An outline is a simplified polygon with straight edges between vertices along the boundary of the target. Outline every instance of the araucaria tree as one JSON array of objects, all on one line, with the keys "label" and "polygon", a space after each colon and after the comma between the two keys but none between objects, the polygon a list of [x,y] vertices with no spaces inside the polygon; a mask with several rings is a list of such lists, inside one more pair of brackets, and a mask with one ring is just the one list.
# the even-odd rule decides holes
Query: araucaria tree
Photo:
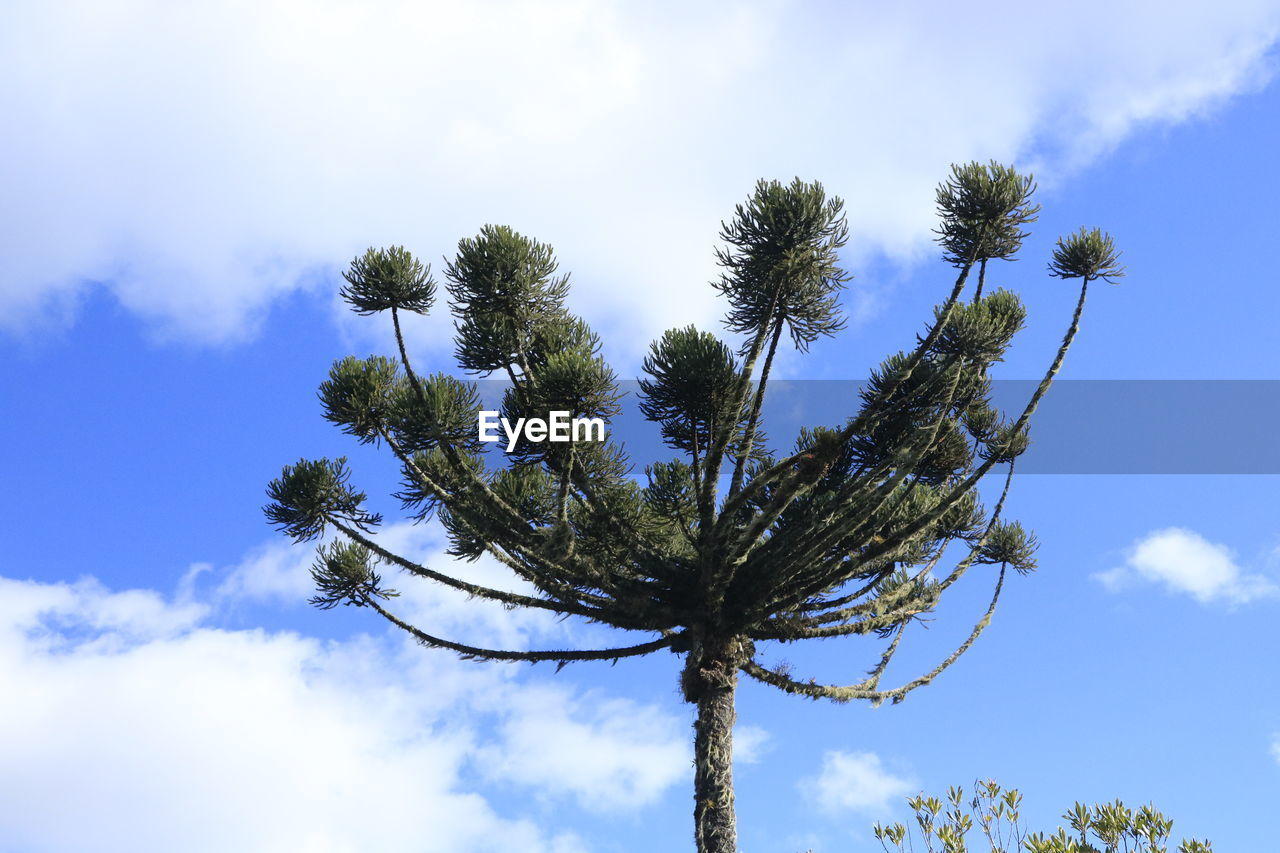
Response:
[{"label": "araucaria tree", "polygon": [[[1089,283],[1121,276],[1112,239],[1093,229],[1060,239],[1048,267],[1051,276],[1080,280],[1079,302],[1056,356],[1024,410],[1008,419],[991,404],[989,373],[1024,322],[1024,308],[1008,290],[983,293],[988,262],[1015,256],[1036,213],[1032,181],[1001,164],[956,166],[937,193],[940,243],[957,278],[914,346],[875,368],[844,424],[802,430],[790,451],[775,455],[764,445],[760,416],[775,356],[784,342],[801,350],[844,327],[837,299],[848,278],[837,257],[848,236],[841,204],[816,183],[761,182],[723,227],[717,282],[738,347],[692,327],[670,330],[651,346],[640,385],[641,409],[679,456],[634,476],[620,446],[595,434],[564,442],[537,441],[525,431],[507,454],[479,442],[479,394],[474,384],[443,373],[422,376],[411,366],[399,324],[402,312],[426,313],[438,298],[431,270],[400,247],[370,251],[352,262],[342,294],[358,314],[389,312],[399,347],[398,357],[339,360],[319,390],[325,416],[362,443],[385,445],[403,468],[403,507],[417,521],[438,517],[457,557],[491,556],[536,590],[531,595],[477,585],[392,553],[373,534],[382,519],[365,508],[343,459],[299,460],[269,485],[268,519],[299,542],[336,530],[314,565],[318,607],[346,604],[369,608],[426,645],[484,661],[609,661],[665,650],[682,656],[681,693],[695,707],[695,838],[701,853],[735,852],[732,734],[738,673],[790,693],[815,698],[897,702],[947,669],[976,640],[991,618],[1006,572],[1032,570],[1035,538],[1001,515],[1015,458],[1027,447],[1027,424],[1075,338]],[[502,413],[511,423],[560,411],[577,418],[615,417],[622,394],[593,331],[564,306],[569,286],[549,247],[505,227],[488,226],[464,241],[443,271],[455,321],[457,364],[473,376],[506,379]],[[381,565],[513,608],[534,608],[605,624],[638,637],[611,649],[531,651],[480,648],[443,638],[399,618],[378,572]],[[891,688],[880,683],[911,622],[937,609],[941,598],[972,566],[994,566],[994,597],[966,640],[931,670]],[[767,644],[854,635],[880,639],[879,658],[865,679],[842,686],[817,683],[760,662]],[[1004,490],[989,510],[979,499],[978,486],[993,471],[1004,473]]]}]

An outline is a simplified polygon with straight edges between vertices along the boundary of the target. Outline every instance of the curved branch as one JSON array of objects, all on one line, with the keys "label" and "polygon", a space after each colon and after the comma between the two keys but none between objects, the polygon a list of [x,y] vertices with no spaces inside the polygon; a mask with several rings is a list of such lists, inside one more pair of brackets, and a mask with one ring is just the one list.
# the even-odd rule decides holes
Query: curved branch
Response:
[{"label": "curved branch", "polygon": [[762,351],[780,296],[780,289],[774,289],[768,311],[753,339],[740,374],[738,395],[730,409],[733,413],[733,417],[727,419],[722,429],[716,430],[711,436],[704,460],[704,473],[701,491],[698,496],[699,511],[704,535],[709,536],[716,523],[715,503],[719,477],[726,450],[739,424],[751,393],[751,378],[754,374],[756,362]]},{"label": "curved branch", "polygon": [[765,669],[753,659],[742,665],[741,669],[751,677],[789,693],[815,699],[825,698],[840,703],[851,701],[855,699],[866,699],[877,705],[888,699],[895,704],[902,701],[909,692],[932,681],[949,667],[965,652],[969,649],[989,624],[1001,592],[1006,572],[1006,566],[1002,565],[991,603],[983,616],[977,623],[968,638],[953,652],[930,672],[891,690],[878,690],[872,678],[848,686],[828,685],[820,684],[815,681],[799,681],[792,678],[784,671]]},{"label": "curved branch", "polygon": [[[513,539],[505,546],[518,552],[527,560],[550,567],[553,571],[535,570],[529,566],[507,559],[487,542],[485,549],[513,569],[521,577],[536,584],[541,580],[551,580],[551,586],[557,586],[569,591],[570,598],[595,599],[596,604],[604,603],[604,599],[579,593],[560,579],[571,574],[583,580],[598,580],[599,572],[594,572],[595,578],[549,559],[529,544],[530,529],[523,522],[520,527],[506,526],[507,534]],[[436,483],[430,477],[399,444],[385,427],[380,427],[378,432],[410,474],[418,479],[421,485],[438,495],[450,511],[464,518],[477,519],[479,515],[464,501],[446,498],[447,492]],[[565,600],[563,596],[550,592],[559,600]]]},{"label": "curved branch", "polygon": [[1070,324],[1056,355],[1055,359],[1012,430],[1016,434],[1027,422],[1037,409],[1039,403],[1061,368],[1067,353],[1079,328],[1086,299],[1090,277],[1083,277],[1079,298]]},{"label": "curved branch", "polygon": [[1008,566],[1002,564],[990,604],[983,616],[975,625],[969,636],[953,653],[930,672],[886,693],[895,704],[903,700],[906,694],[918,687],[926,685],[947,669],[967,651],[989,625],[1001,594]]},{"label": "curved branch", "polygon": [[774,330],[762,369],[761,379],[756,387],[751,409],[744,433],[743,447],[740,449],[727,494],[731,496],[741,489],[746,464],[752,449],[762,409],[766,386],[783,328],[783,323],[778,321]]},{"label": "curved branch", "polygon": [[[462,508],[460,501],[454,501],[451,507],[446,497],[449,493],[437,483],[418,465],[414,459],[399,443],[385,426],[379,425],[378,433],[409,473],[416,477],[421,485],[437,495],[452,512]],[[508,534],[519,540],[528,541],[531,533],[527,520],[516,517],[521,522],[517,525],[507,524],[506,529]]]},{"label": "curved branch", "polygon": [[[792,454],[756,475],[738,492],[727,498],[716,525],[716,534],[719,539],[727,538],[730,533],[728,529],[735,515],[756,492],[779,479],[810,452],[806,448]],[[910,396],[900,398],[878,414],[882,416],[890,415],[915,398],[932,391],[947,380],[947,371],[959,361],[959,356],[949,356],[938,371]],[[888,458],[869,470],[865,464],[849,476],[849,481],[841,488],[840,497],[844,497],[860,484],[872,483],[896,467],[892,460]],[[848,443],[855,433],[851,431],[868,410],[864,409],[856,424],[851,422],[840,434],[840,444]],[[952,389],[947,398],[955,398],[955,382],[952,382]],[[928,444],[924,445],[920,455],[928,451]],[[908,469],[899,478],[910,474],[910,463]]]},{"label": "curved branch", "polygon": [[[879,513],[898,490],[899,485],[913,472],[917,464],[933,448],[957,392],[964,365],[954,356],[944,366],[942,374],[954,368],[955,372],[946,398],[924,439],[905,462],[897,464],[894,474],[889,480],[879,486],[867,499],[875,505],[858,507],[859,513],[849,512],[849,523],[828,525],[828,529],[792,557],[793,561],[803,566],[839,541],[858,533],[878,517]],[[831,584],[836,579],[830,571],[810,573],[817,578],[806,586],[807,593],[801,597],[786,596],[787,602],[781,609],[777,606],[782,599],[773,596],[761,606],[752,609],[750,616],[792,607]],[[773,579],[773,591],[781,590],[799,577],[795,571],[787,576]],[[904,535],[893,538],[892,547],[897,547],[909,537]],[[783,543],[776,540],[770,543],[771,548],[785,547]],[[915,487],[917,480],[908,485],[908,493]],[[841,489],[841,497],[848,493],[849,486]],[[865,564],[871,557],[864,557],[861,562]],[[881,553],[887,553],[891,548],[885,547]],[[843,565],[843,556],[836,565]],[[906,495],[900,495],[899,499],[905,499]]]},{"label": "curved branch", "polygon": [[344,534],[388,562],[398,566],[415,575],[429,579],[472,596],[498,602],[510,607],[526,607],[576,615],[595,620],[604,620],[606,615],[603,610],[571,602],[546,600],[478,585],[435,571],[407,559],[387,549],[359,531],[337,520],[329,519],[331,523]]},{"label": "curved branch", "polygon": [[878,664],[868,674],[866,682],[872,687],[877,687],[880,679],[900,645],[901,640],[905,632],[906,626],[899,626],[893,640],[887,648]]},{"label": "curved branch", "polygon": [[513,651],[487,649],[454,642],[430,635],[396,617],[371,598],[365,598],[358,603],[369,606],[393,624],[411,634],[418,642],[427,647],[451,650],[461,655],[464,659],[511,662],[529,662],[554,661],[562,665],[576,661],[613,660],[642,655],[670,646],[674,639],[674,635],[669,635],[653,641],[633,646],[610,649],[596,650]]},{"label": "curved branch", "polygon": [[[890,616],[913,616],[926,611],[908,611],[898,606],[909,602],[910,590],[904,585],[903,590],[848,606],[841,606],[861,597],[875,587],[877,579],[859,589],[858,593],[838,599],[829,606],[835,608],[790,619],[776,616],[762,622],[766,626],[774,626],[774,630],[752,636],[761,639],[806,639],[861,634],[884,627]],[[980,537],[970,544],[970,551],[934,589],[938,597],[970,570],[1001,514],[1010,489],[1015,464],[1011,462],[1000,497]],[[947,540],[939,547],[937,552],[912,579],[919,581],[937,565],[952,540]],[[855,622],[850,620],[870,613],[867,618]],[[784,628],[788,620],[796,627]],[[885,609],[899,607],[897,611]]]},{"label": "curved branch", "polygon": [[[727,526],[731,524],[737,512],[761,489],[776,481],[811,451],[807,448],[798,451],[757,474],[736,493],[728,495],[716,522],[715,530],[718,537],[727,536]],[[946,371],[942,370],[932,377],[911,396],[903,397],[878,413],[882,417],[893,414],[909,402],[931,391],[946,379]],[[851,479],[861,482],[877,478],[879,471],[888,471],[892,465],[889,461],[870,471],[864,465],[850,475]],[[871,404],[867,404],[858,419],[853,420],[841,431],[839,440],[842,444],[848,442],[865,423],[863,418]],[[948,361],[946,366],[953,365],[957,359],[953,356]],[[902,377],[897,384],[906,380]]]},{"label": "curved branch", "polygon": [[966,573],[971,566],[985,544],[1001,515],[1010,489],[1015,466],[1015,461],[1010,461],[1003,489],[986,527],[976,543],[972,544],[968,555],[957,564],[950,574],[939,583],[940,590],[945,590]]},{"label": "curved branch", "polygon": [[[864,413],[891,398],[898,388],[910,378],[915,369],[938,340],[950,317],[951,312],[963,293],[968,277],[977,258],[979,241],[958,276],[951,293],[937,319],[927,335],[912,353],[904,367],[884,389],[877,399],[869,403]],[[859,415],[846,428],[846,438],[855,434],[866,425]],[[985,234],[986,224],[981,233]]]},{"label": "curved branch", "polygon": [[[933,511],[922,516],[902,530],[895,532],[896,536],[892,541],[887,540],[868,550],[863,556],[863,560],[873,560],[882,556],[902,541],[918,533],[934,522],[982,479],[998,461],[998,456],[991,456],[936,506]],[[1084,277],[1079,299],[1071,322],[1053,362],[1011,430],[1016,433],[1024,427],[1036,410],[1043,396],[1047,392],[1060,368],[1079,328],[1090,278]],[[774,605],[782,610],[792,606],[823,590],[823,581],[814,581]]]},{"label": "curved branch", "polygon": [[[588,564],[584,571],[549,558],[529,542],[531,531],[522,519],[519,527],[507,525],[506,530],[512,541],[503,543],[503,547],[514,552],[528,562],[522,563],[501,553],[490,543],[485,543],[485,549],[524,579],[544,589],[559,601],[581,600],[594,605],[608,605],[606,599],[576,589],[563,578],[570,577],[595,586],[614,595],[635,597],[645,591],[625,590],[615,585],[605,590],[604,585],[612,576]],[[380,427],[378,432],[409,472],[427,488],[439,496],[449,510],[464,518],[479,519],[479,514],[464,501],[447,497],[448,493],[430,478],[384,427]],[[574,560],[575,555],[571,546],[565,556]]]},{"label": "curved branch", "polygon": [[800,640],[829,638],[856,635],[863,635],[893,627],[923,614],[932,612],[932,607],[905,607],[874,614],[857,621],[848,621],[833,625],[826,624],[818,625],[803,624],[799,627],[787,628],[780,625],[777,620],[770,620],[765,626],[777,626],[770,630],[755,630],[748,633],[752,640],[774,640],[782,642],[790,642]]},{"label": "curved branch", "polygon": [[[446,440],[437,432],[436,438],[451,468],[476,489],[495,514],[505,517],[508,522],[516,521],[514,527],[518,528],[525,520],[490,488],[489,484],[465,463],[452,443]],[[391,308],[395,335],[402,363],[411,386],[422,405],[427,406],[426,396],[419,379],[410,362],[400,324],[397,309]]]},{"label": "curved branch", "polygon": [[[882,581],[878,576],[873,578],[853,592],[828,600],[818,600],[798,605],[794,610],[804,618],[813,619],[815,624],[823,624],[846,617],[837,614],[845,612],[839,608],[848,610],[847,605],[862,598]],[[921,580],[932,571],[941,560],[953,539],[949,539],[941,542],[934,554],[912,578],[916,581]]]}]

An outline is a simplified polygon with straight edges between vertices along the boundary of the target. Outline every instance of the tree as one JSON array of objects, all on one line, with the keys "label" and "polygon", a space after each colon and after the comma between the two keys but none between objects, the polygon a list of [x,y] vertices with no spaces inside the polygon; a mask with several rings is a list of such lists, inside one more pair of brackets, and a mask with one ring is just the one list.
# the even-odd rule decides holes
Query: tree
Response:
[{"label": "tree", "polygon": [[[1081,279],[1079,303],[1056,357],[1021,414],[1008,420],[991,405],[989,373],[1024,322],[1024,307],[1008,290],[982,294],[988,260],[1013,258],[1037,213],[1031,180],[1001,165],[959,165],[938,189],[939,240],[958,277],[913,349],[893,355],[872,372],[855,413],[841,426],[803,429],[790,452],[776,456],[765,449],[760,413],[783,333],[799,351],[844,327],[837,296],[850,277],[839,266],[838,251],[848,239],[842,204],[816,183],[762,182],[723,228],[716,288],[728,302],[727,328],[741,338],[738,348],[693,327],[670,330],[651,346],[640,385],[641,408],[680,457],[645,468],[643,485],[631,478],[627,457],[610,439],[548,443],[522,433],[506,456],[484,452],[478,436],[479,398],[474,384],[445,374],[421,375],[411,366],[401,330],[401,312],[426,313],[438,297],[431,270],[401,247],[370,251],[352,262],[342,294],[358,314],[390,313],[400,361],[378,356],[338,361],[319,390],[325,416],[362,443],[387,446],[403,468],[402,505],[417,521],[437,517],[449,536],[451,554],[473,559],[487,553],[537,590],[531,595],[481,586],[413,562],[382,547],[372,533],[382,519],[367,510],[343,459],[300,460],[269,485],[268,519],[296,541],[316,539],[333,527],[339,536],[317,553],[315,605],[368,607],[424,644],[477,660],[567,663],[638,656],[665,649],[683,657],[682,696],[695,707],[695,835],[699,852],[732,853],[736,845],[731,745],[738,672],[801,697],[897,702],[944,671],[972,645],[991,619],[1007,570],[1032,571],[1035,537],[1001,516],[1015,459],[1027,446],[1027,423],[1059,369],[1079,326],[1088,284],[1121,275],[1114,243],[1095,228],[1060,240],[1048,269],[1053,276]],[[489,226],[462,242],[443,272],[455,320],[457,363],[473,376],[506,378],[501,414],[511,422],[560,412],[607,419],[619,413],[621,393],[592,329],[564,307],[569,285],[549,247],[501,226]],[[643,635],[638,642],[605,649],[528,651],[479,648],[438,637],[397,617],[377,569],[383,564],[508,607],[547,610]],[[891,689],[879,684],[910,623],[935,610],[943,593],[975,565],[998,566],[991,604],[962,644],[930,671]],[[760,662],[765,643],[874,634],[887,644],[866,679],[844,686],[818,684]],[[978,498],[978,484],[996,468],[1006,469],[1004,490],[989,513]],[[951,543],[966,550],[942,578],[934,575]],[[963,295],[975,269],[978,286],[970,300]]]},{"label": "tree", "polygon": [[[1130,810],[1119,799],[1113,803],[1088,806],[1078,802],[1063,816],[1071,828],[1071,833],[1060,826],[1055,834],[1027,833],[1021,823],[1020,808],[1022,798],[1018,789],[1004,789],[991,779],[974,783],[974,796],[966,802],[964,789],[954,786],[949,789],[945,803],[937,797],[920,794],[907,800],[914,816],[922,853],[966,853],[968,833],[977,826],[990,853],[1167,853],[1173,822],[1151,805]],[[912,831],[901,822],[886,826],[876,823],[873,834],[887,853],[905,853],[916,850]],[[1184,838],[1177,848],[1177,853],[1212,853],[1210,842]]]}]

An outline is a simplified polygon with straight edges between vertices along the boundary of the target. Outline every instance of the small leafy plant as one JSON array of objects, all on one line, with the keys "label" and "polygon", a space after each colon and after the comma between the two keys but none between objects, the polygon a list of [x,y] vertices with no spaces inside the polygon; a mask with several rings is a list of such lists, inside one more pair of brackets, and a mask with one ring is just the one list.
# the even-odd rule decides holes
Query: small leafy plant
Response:
[{"label": "small leafy plant", "polygon": [[[973,796],[968,799],[962,786],[949,787],[945,801],[922,793],[907,800],[915,816],[915,832],[902,823],[874,826],[874,835],[886,853],[969,853],[968,836],[976,826],[983,837],[974,850],[988,850],[992,853],[1168,853],[1173,822],[1149,804],[1132,810],[1118,800],[1112,803],[1088,806],[1078,802],[1063,816],[1072,831],[1059,827],[1055,834],[1027,833],[1022,823],[1020,809],[1022,796],[1018,789],[1005,789],[993,780],[975,782]],[[1191,839],[1179,842],[1176,853],[1212,853],[1210,842]]]}]

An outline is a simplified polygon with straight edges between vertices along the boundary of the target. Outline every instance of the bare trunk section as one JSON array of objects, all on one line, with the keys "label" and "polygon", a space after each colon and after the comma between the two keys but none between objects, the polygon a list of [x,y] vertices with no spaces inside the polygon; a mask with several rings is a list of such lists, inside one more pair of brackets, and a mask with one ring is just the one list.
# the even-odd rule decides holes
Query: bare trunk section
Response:
[{"label": "bare trunk section", "polygon": [[685,699],[698,708],[694,725],[695,771],[695,840],[698,853],[737,853],[732,766],[732,751],[737,671],[749,647],[740,637],[705,637],[690,650],[682,678],[682,687]]},{"label": "bare trunk section", "polygon": [[698,712],[695,724],[695,834],[698,853],[737,853],[732,767],[733,728],[735,720],[735,683],[709,688],[697,702]]}]

